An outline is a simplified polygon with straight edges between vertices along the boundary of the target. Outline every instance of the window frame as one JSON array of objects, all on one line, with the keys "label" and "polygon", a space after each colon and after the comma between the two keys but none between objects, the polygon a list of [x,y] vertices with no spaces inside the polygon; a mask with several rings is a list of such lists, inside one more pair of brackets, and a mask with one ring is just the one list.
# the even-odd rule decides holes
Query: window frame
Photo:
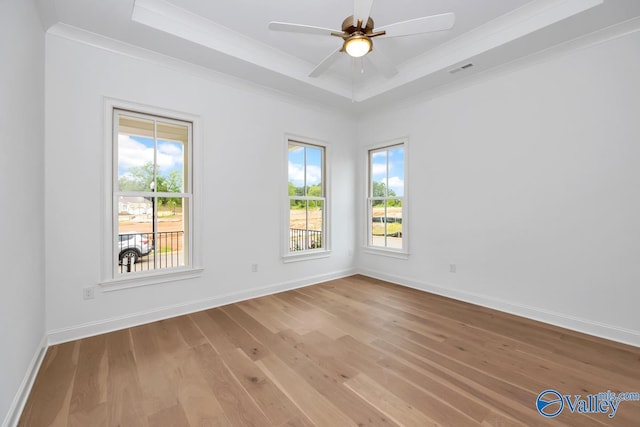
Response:
[{"label": "window frame", "polygon": [[[402,137],[365,147],[364,164],[365,162],[364,203],[364,252],[379,255],[402,259],[408,259],[409,255],[409,208],[409,188],[408,184],[409,166],[409,137]],[[402,248],[393,248],[385,246],[377,246],[371,244],[371,201],[381,199],[380,197],[373,197],[372,193],[373,189],[371,175],[372,153],[377,151],[388,150],[399,146],[403,146],[404,158],[403,196],[397,197],[385,197],[384,200],[391,199],[402,199]]]},{"label": "window frame", "polygon": [[[201,189],[200,165],[201,161],[198,156],[201,138],[199,117],[191,114],[109,98],[105,98],[104,119],[104,165],[105,171],[103,185],[104,202],[102,218],[103,229],[102,238],[102,264],[100,284],[104,291],[109,291],[149,285],[190,278],[199,277],[203,271],[201,259],[201,242],[195,230],[201,229],[200,199]],[[122,274],[117,273],[118,242],[118,226],[117,217],[114,213],[116,208],[117,179],[117,148],[115,143],[117,136],[116,109],[137,117],[159,119],[168,123],[190,123],[191,140],[187,147],[187,173],[189,178],[181,195],[188,194],[191,200],[185,230],[189,254],[189,265],[170,268],[162,268],[141,272]],[[154,197],[164,197],[155,193]]]},{"label": "window frame", "polygon": [[[285,187],[282,205],[285,209],[283,214],[282,253],[282,259],[284,263],[329,257],[331,252],[330,213],[330,154],[329,145],[327,142],[300,136],[286,134],[284,140],[284,180]],[[319,200],[323,202],[322,248],[306,249],[294,252],[290,251],[290,203],[292,198],[301,198],[301,196],[289,196],[288,192],[289,174],[288,170],[289,158],[289,145],[293,143],[297,145],[315,148],[321,148],[323,152],[322,167],[322,183],[323,197],[303,196],[302,198],[306,200]]]}]

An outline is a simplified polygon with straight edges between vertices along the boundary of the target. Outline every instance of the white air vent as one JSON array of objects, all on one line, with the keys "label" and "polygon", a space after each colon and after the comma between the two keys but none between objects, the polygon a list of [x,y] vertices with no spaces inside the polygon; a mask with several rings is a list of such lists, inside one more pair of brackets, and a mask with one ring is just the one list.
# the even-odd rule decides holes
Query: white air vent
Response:
[{"label": "white air vent", "polygon": [[468,69],[474,66],[473,63],[468,63],[466,64],[461,66],[457,68],[450,70],[449,69],[449,73],[454,74],[461,71]]}]

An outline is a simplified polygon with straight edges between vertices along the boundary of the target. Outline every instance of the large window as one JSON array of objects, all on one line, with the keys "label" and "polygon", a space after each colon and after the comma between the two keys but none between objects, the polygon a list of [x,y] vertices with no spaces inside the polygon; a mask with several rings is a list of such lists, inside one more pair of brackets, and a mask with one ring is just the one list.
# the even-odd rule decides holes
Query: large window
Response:
[{"label": "large window", "polygon": [[191,160],[192,144],[192,123],[183,121],[118,109],[113,109],[114,138],[113,143],[113,237],[112,265],[114,278],[162,270],[167,271],[191,266],[190,248],[192,200]]},{"label": "large window", "polygon": [[326,250],[326,209],[325,158],[325,147],[309,144],[288,140],[288,195],[289,213],[288,242],[287,249],[289,255],[321,250]]},{"label": "large window", "polygon": [[368,155],[368,196],[367,200],[368,208],[367,233],[368,239],[367,246],[375,248],[382,248],[400,251],[406,251],[406,240],[403,227],[406,223],[405,206],[405,144],[401,143],[369,150]]}]

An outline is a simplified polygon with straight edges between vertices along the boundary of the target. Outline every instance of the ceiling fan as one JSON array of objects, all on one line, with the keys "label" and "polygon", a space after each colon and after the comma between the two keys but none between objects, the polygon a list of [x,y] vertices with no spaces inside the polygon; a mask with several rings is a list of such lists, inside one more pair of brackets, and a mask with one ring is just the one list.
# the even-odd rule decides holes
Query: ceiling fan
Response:
[{"label": "ceiling fan", "polygon": [[373,0],[354,0],[354,13],[343,21],[341,31],[327,28],[293,23],[278,22],[274,21],[269,23],[269,30],[309,34],[328,35],[344,39],[342,45],[321,61],[308,76],[317,77],[324,72],[344,53],[352,57],[357,58],[367,55],[377,69],[387,77],[391,77],[397,73],[397,69],[391,61],[377,50],[373,49],[372,38],[377,37],[384,38],[405,36],[451,29],[455,22],[455,14],[447,13],[423,17],[374,28],[374,21],[370,16]]}]

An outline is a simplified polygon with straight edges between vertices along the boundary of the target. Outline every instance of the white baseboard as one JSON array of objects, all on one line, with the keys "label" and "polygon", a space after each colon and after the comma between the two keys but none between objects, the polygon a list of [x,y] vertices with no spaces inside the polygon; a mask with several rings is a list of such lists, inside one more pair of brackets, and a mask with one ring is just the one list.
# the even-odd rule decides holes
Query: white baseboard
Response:
[{"label": "white baseboard", "polygon": [[2,427],[12,427],[16,426],[18,422],[34,383],[36,377],[46,353],[47,345],[47,338],[45,334],[41,340],[28,367],[24,377],[9,408],[9,410],[2,424]]},{"label": "white baseboard", "polygon": [[598,337],[634,346],[640,347],[640,331],[627,329],[619,327],[544,309],[520,304],[478,294],[447,288],[434,284],[369,269],[358,269],[358,274],[386,281],[403,286],[459,300],[542,322]]},{"label": "white baseboard", "polygon": [[162,307],[132,314],[50,331],[48,333],[48,344],[52,345],[97,335],[156,321],[191,313],[254,298],[294,289],[349,276],[355,274],[354,268],[340,271],[307,277],[296,280],[250,289],[186,303]]}]

